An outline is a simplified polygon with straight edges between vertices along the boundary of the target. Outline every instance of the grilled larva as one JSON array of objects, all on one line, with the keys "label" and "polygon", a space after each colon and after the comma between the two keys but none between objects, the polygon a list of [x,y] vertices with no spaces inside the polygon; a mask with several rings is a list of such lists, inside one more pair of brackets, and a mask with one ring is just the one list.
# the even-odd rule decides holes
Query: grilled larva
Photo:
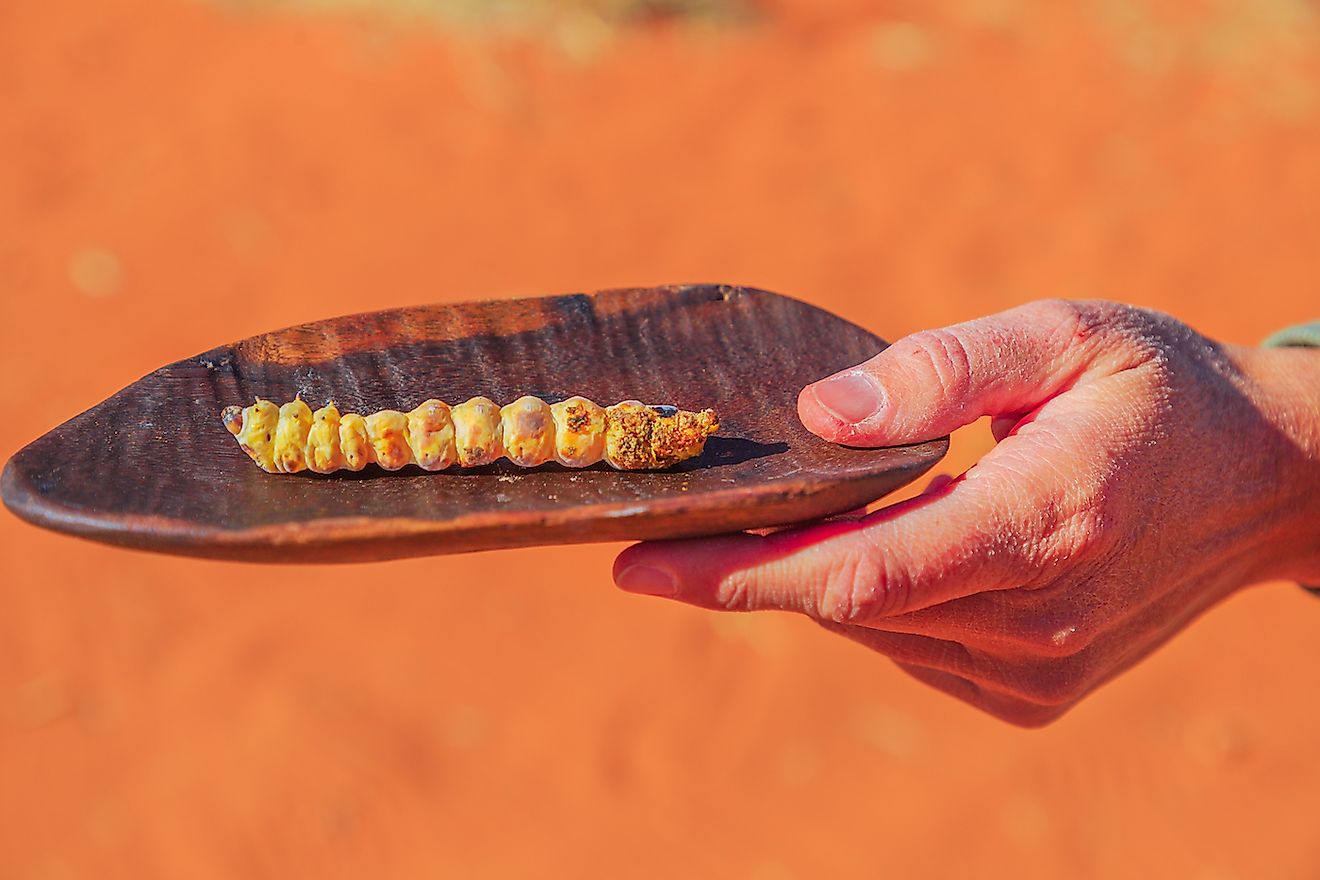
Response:
[{"label": "grilled larva", "polygon": [[314,412],[300,398],[281,406],[259,398],[249,407],[229,406],[222,412],[222,422],[256,464],[269,473],[357,471],[373,462],[390,471],[414,463],[427,470],[484,465],[505,456],[519,466],[533,467],[552,460],[569,467],[584,467],[603,460],[618,470],[643,470],[665,468],[700,454],[707,438],[720,428],[715,411],[692,412],[629,400],[604,408],[578,395],[551,405],[529,395],[502,407],[482,396],[451,407],[440,400],[430,399],[407,413],[387,409],[369,415],[341,414],[332,402]]}]

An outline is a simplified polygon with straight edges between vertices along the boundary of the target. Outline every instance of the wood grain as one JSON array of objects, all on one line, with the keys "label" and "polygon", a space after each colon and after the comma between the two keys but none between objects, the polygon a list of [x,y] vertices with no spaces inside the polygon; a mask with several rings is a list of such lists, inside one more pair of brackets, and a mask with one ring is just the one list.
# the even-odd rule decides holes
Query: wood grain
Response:
[{"label": "wood grain", "polygon": [[[824,311],[778,294],[728,286],[676,286],[530,299],[407,308],[334,318],[252,337],[161,368],[18,451],[5,467],[0,490],[11,511],[38,525],[127,547],[210,557],[272,562],[360,561],[542,544],[693,536],[803,521],[858,507],[919,476],[945,454],[947,438],[907,447],[863,451],[826,443],[803,429],[796,417],[795,398],[802,385],[875,354],[886,345],[879,337]],[[431,396],[457,403],[480,393],[503,403],[529,393],[553,402],[578,393],[604,404],[631,398],[720,412],[722,427],[701,457],[667,471],[622,473],[601,465],[575,471],[553,464],[522,470],[504,461],[486,467],[426,473],[414,466],[390,474],[374,467],[356,474],[267,475],[249,461],[219,421],[222,407],[262,396],[283,403],[297,394],[314,407],[333,397],[343,411],[407,410]]]}]

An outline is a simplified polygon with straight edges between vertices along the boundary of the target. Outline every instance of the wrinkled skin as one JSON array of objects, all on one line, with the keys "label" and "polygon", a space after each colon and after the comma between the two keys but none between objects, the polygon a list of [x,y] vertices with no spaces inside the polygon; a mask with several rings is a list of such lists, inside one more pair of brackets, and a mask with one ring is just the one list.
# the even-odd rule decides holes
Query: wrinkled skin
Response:
[{"label": "wrinkled skin", "polygon": [[1216,344],[1166,315],[1111,303],[1050,300],[901,340],[869,362],[803,389],[798,412],[806,427],[828,440],[863,446],[899,445],[938,437],[989,414],[998,444],[956,480],[938,476],[920,497],[870,513],[768,534],[648,543],[628,548],[615,564],[619,586],[718,610],[782,609],[805,613],[829,629],[891,658],[913,676],[1012,723],[1033,727],[1051,721],[1104,682],[1141,659],[1214,604],[1246,585],[1277,577],[1320,584],[1320,350],[1262,350]]}]

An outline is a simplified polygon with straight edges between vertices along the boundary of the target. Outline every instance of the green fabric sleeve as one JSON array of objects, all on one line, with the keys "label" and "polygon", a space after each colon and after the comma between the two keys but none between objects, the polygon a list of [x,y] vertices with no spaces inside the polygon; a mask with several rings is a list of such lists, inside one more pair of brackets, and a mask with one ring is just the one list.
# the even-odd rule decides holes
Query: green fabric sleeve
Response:
[{"label": "green fabric sleeve", "polygon": [[[1320,321],[1294,326],[1278,331],[1262,342],[1262,347],[1320,347]],[[1320,586],[1316,586],[1301,584],[1303,588],[1320,598]]]},{"label": "green fabric sleeve", "polygon": [[1262,347],[1293,347],[1297,346],[1320,347],[1320,320],[1312,323],[1299,325],[1276,332],[1262,342]]}]

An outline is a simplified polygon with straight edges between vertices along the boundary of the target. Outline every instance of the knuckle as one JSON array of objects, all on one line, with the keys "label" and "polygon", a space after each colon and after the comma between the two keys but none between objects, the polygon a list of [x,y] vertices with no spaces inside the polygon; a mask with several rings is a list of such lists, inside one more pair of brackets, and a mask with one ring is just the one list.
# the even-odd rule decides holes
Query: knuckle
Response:
[{"label": "knuckle", "polygon": [[877,618],[888,612],[902,598],[894,593],[894,580],[884,575],[883,561],[877,561],[877,552],[853,551],[841,555],[828,572],[814,614],[822,620],[838,623],[858,623]]},{"label": "knuckle", "polygon": [[861,560],[854,552],[843,555],[833,564],[825,579],[815,612],[820,619],[836,623],[854,623],[862,619],[874,603],[875,584],[869,582]]},{"label": "knuckle", "polygon": [[971,356],[960,335],[946,328],[920,331],[907,337],[904,354],[919,368],[936,381],[940,391],[946,398],[961,399],[967,395],[972,379],[972,369]]},{"label": "knuckle", "polygon": [[[1104,483],[1082,490],[1074,488],[1073,497],[1037,504],[1033,519],[1022,540],[1024,569],[1035,574],[1027,585],[1035,590],[1054,585],[1080,565],[1107,558],[1122,541],[1126,531],[1108,499],[1110,488]],[[1086,496],[1079,501],[1074,497],[1080,493]]]},{"label": "knuckle", "polygon": [[1023,503],[1031,506],[1025,522],[1012,524],[1011,530],[1006,527],[1004,531],[1009,534],[1017,551],[1015,560],[1023,573],[1030,574],[1025,585],[1029,587],[1042,587],[1053,582],[1059,562],[1067,558],[1067,552],[1059,547],[1059,529],[1067,519],[1058,500],[1048,497]]},{"label": "knuckle", "polygon": [[753,596],[754,592],[750,575],[746,572],[733,572],[721,580],[714,594],[714,602],[717,607],[723,610],[734,611],[747,611],[754,610]]},{"label": "knuckle", "polygon": [[1051,335],[1058,348],[1087,343],[1098,335],[1102,335],[1111,325],[1116,311],[1123,307],[1118,304],[1102,301],[1077,301],[1055,298],[1038,301],[1032,304],[1033,311],[1032,318],[1051,329]]},{"label": "knuckle", "polygon": [[1049,660],[1057,660],[1072,657],[1087,648],[1094,640],[1096,633],[1093,625],[1084,614],[1072,609],[1066,612],[1051,614],[1047,613],[1030,615],[1018,622],[1016,635],[1026,650],[1032,656]]},{"label": "knuckle", "polygon": [[1079,510],[1064,518],[1053,530],[1058,552],[1066,559],[1077,559],[1088,560],[1103,556],[1109,552],[1118,540],[1119,532],[1115,518],[1108,512],[1103,500],[1103,489]]},{"label": "knuckle", "polygon": [[912,569],[895,555],[876,548],[871,557],[874,564],[871,575],[870,616],[874,618],[896,615],[907,611],[911,605],[914,591],[914,574]]},{"label": "knuckle", "polygon": [[1093,303],[1057,298],[1046,298],[1031,304],[1033,311],[1033,318],[1053,324],[1061,328],[1074,329],[1084,325],[1087,316],[1097,311]]},{"label": "knuckle", "polygon": [[1089,345],[1098,353],[1117,353],[1127,366],[1153,361],[1159,364],[1167,360],[1169,352],[1189,328],[1162,312],[1105,300],[1091,300],[1075,301],[1052,299],[1032,304],[1039,310],[1039,318],[1054,327],[1054,336],[1061,346]]},{"label": "knuckle", "polygon": [[1099,597],[1104,593],[1104,578],[1092,579],[1073,575],[1018,589],[1003,589],[989,594],[987,613],[1014,654],[1032,662],[1053,662],[1075,658],[1092,648],[1107,630],[1107,618]]}]

